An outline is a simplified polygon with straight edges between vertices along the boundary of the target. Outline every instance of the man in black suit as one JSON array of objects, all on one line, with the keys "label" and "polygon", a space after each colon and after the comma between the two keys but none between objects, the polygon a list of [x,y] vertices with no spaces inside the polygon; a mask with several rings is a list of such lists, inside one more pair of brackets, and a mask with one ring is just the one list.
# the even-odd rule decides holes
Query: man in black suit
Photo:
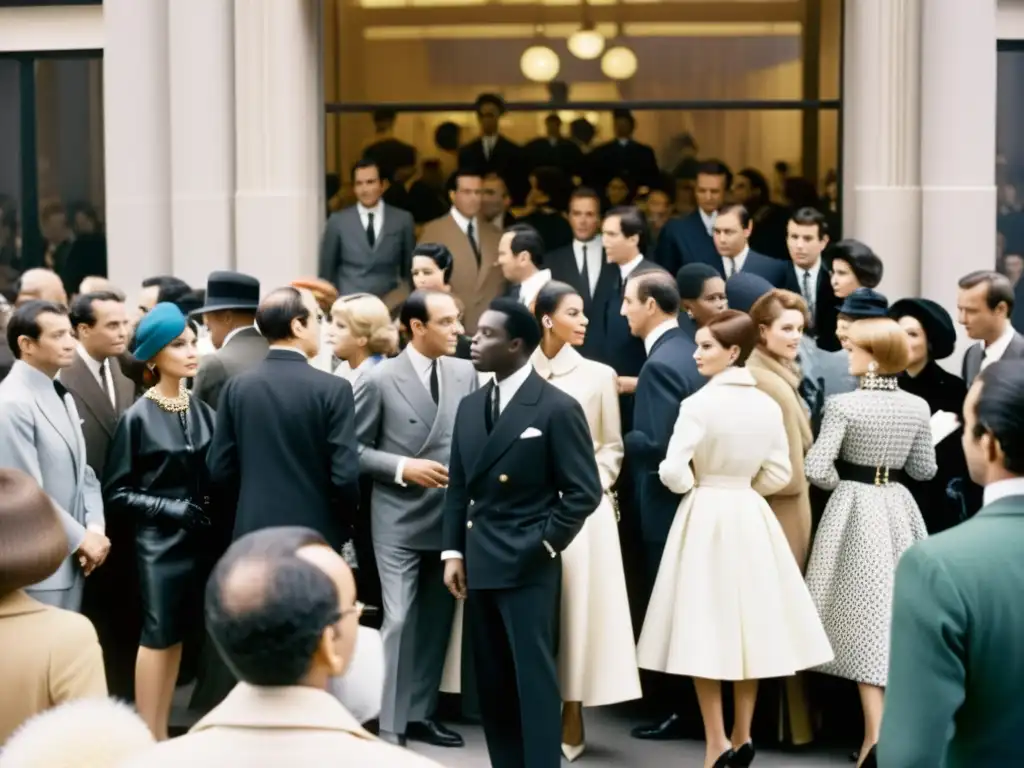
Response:
[{"label": "man in black suit", "polygon": [[713,228],[714,243],[717,253],[717,258],[710,262],[727,280],[735,274],[742,271],[760,276],[769,281],[775,288],[783,288],[786,283],[788,267],[786,263],[751,250],[749,246],[749,239],[753,226],[752,218],[746,208],[737,204],[727,204],[718,211]]},{"label": "man in black suit", "polygon": [[694,192],[697,209],[685,217],[668,221],[659,236],[654,261],[674,275],[686,264],[698,262],[720,265],[714,244],[713,230],[718,210],[725,202],[725,196],[732,183],[732,173],[725,164],[715,159],[698,164]]},{"label": "man in black suit", "polygon": [[554,249],[547,253],[545,260],[553,279],[573,286],[584,299],[584,313],[590,317],[592,313],[593,301],[605,260],[600,230],[601,226],[601,199],[595,191],[587,187],[579,187],[572,193],[569,203],[569,221],[573,234],[573,242],[568,246]]},{"label": "man in black suit", "polygon": [[819,211],[808,206],[797,210],[791,215],[787,224],[786,243],[792,263],[786,267],[786,281],[783,287],[802,296],[807,304],[811,322],[805,332],[814,338],[819,348],[829,351],[835,351],[841,348],[836,332],[839,301],[832,290],[830,269],[823,263],[822,254],[829,243],[826,217]]},{"label": "man in black suit", "polygon": [[541,167],[556,167],[562,170],[568,180],[583,174],[584,153],[578,144],[561,135],[562,121],[557,113],[551,113],[545,120],[546,135],[535,139],[527,143],[524,148],[524,158],[528,172]]},{"label": "man in black suit", "polygon": [[980,371],[998,360],[1024,358],[1024,338],[1015,331],[1010,321],[1014,307],[1014,289],[1008,278],[999,272],[982,270],[968,274],[960,280],[957,300],[958,320],[964,326],[968,336],[980,342],[967,349],[962,364],[962,377],[969,388]]},{"label": "man in black suit", "polygon": [[486,93],[480,95],[474,103],[481,133],[479,137],[459,149],[458,156],[459,167],[477,170],[483,175],[492,172],[496,173],[505,181],[515,205],[524,205],[529,186],[522,158],[522,148],[499,133],[500,118],[505,112],[505,101],[496,94]]},{"label": "man in black suit", "polygon": [[394,129],[397,117],[396,110],[389,108],[380,108],[373,111],[372,117],[375,128],[375,141],[366,148],[363,153],[364,157],[372,159],[379,169],[380,176],[383,180],[393,184],[402,184],[415,174],[417,158],[417,153],[414,147],[394,137]]},{"label": "man in black suit", "polygon": [[359,470],[352,387],[346,380],[315,369],[308,363],[319,351],[320,332],[317,320],[318,307],[312,294],[289,287],[275,290],[262,301],[256,315],[256,324],[271,346],[265,360],[256,367],[229,380],[221,393],[214,438],[207,458],[212,480],[238,499],[233,538],[274,525],[301,525],[319,531],[339,553],[350,548],[352,521],[359,503]]},{"label": "man in black suit", "polygon": [[475,657],[481,713],[491,764],[496,768],[559,768],[561,760],[561,705],[556,666],[556,640],[560,601],[561,565],[559,554],[570,544],[600,500],[601,486],[586,418],[577,401],[541,379],[528,362],[542,335],[529,309],[509,299],[498,298],[480,318],[472,346],[472,358],[477,370],[494,373],[494,382],[462,399],[455,421],[444,514],[445,583],[456,598],[466,600],[465,622]]},{"label": "man in black suit", "polygon": [[585,159],[587,168],[584,179],[587,184],[599,190],[604,190],[613,178],[619,178],[637,188],[658,186],[660,173],[654,151],[650,146],[636,141],[633,137],[637,122],[629,109],[618,109],[613,112],[613,127],[616,138],[595,148]]},{"label": "man in black suit", "polygon": [[[646,580],[643,599],[636,607],[642,618],[654,583],[671,524],[682,499],[661,484],[657,469],[666,455],[680,403],[703,385],[706,380],[698,373],[694,357],[696,345],[679,326],[677,320],[680,297],[675,278],[659,270],[632,276],[627,282],[623,306],[632,334],[643,341],[647,357],[638,377],[633,429],[625,435],[624,443],[633,478],[643,546],[643,561]],[[688,719],[679,715],[685,695],[677,681],[657,687],[654,698],[673,707],[672,713],[655,724],[637,726],[631,732],[634,738],[653,740],[675,739],[692,735],[687,729]]]}]

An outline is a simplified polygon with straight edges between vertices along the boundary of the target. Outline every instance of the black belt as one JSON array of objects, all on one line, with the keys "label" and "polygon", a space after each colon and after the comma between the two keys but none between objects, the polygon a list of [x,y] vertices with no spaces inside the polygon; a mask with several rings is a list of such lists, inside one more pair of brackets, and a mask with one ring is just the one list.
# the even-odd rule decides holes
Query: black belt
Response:
[{"label": "black belt", "polygon": [[855,464],[842,460],[836,460],[835,467],[841,480],[857,482],[879,486],[895,483],[905,484],[907,476],[904,470],[880,466],[868,466]]}]

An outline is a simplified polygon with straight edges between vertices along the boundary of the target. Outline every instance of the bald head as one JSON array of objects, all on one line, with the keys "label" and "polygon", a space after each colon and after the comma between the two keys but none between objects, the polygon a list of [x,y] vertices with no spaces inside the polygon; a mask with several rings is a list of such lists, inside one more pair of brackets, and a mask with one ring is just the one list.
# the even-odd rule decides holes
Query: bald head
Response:
[{"label": "bald head", "polygon": [[319,309],[313,294],[307,290],[300,290],[293,287],[284,287],[272,291],[261,301],[255,317],[257,327],[270,344],[282,344],[291,346],[303,352],[309,357],[314,357],[319,350]]},{"label": "bald head", "polygon": [[16,307],[30,300],[40,300],[49,301],[66,306],[68,302],[68,298],[61,280],[57,274],[51,270],[42,268],[33,268],[23,273],[19,281],[19,289],[16,301]]},{"label": "bald head", "polygon": [[121,302],[125,300],[123,292],[116,288],[114,284],[106,278],[97,276],[90,276],[83,279],[78,290],[79,295],[98,292],[108,292],[115,293],[121,296]]}]

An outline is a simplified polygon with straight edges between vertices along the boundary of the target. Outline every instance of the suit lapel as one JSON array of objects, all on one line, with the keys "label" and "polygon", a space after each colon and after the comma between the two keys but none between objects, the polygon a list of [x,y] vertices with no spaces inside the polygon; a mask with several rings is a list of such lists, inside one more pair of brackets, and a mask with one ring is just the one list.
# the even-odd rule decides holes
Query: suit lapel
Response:
[{"label": "suit lapel", "polygon": [[[474,479],[494,465],[513,444],[530,424],[534,413],[534,406],[538,403],[545,382],[533,371],[529,376],[503,411],[491,433],[486,439],[478,460],[472,471],[470,479]],[[490,389],[488,389],[488,396],[485,402],[485,409],[490,401]]]},{"label": "suit lapel", "polygon": [[[69,406],[68,402],[60,397],[55,390],[48,392],[34,387],[34,395],[44,417],[65,442],[71,454],[77,473],[79,468],[80,449],[77,432],[72,423],[73,414],[77,413],[73,407],[73,403]],[[69,394],[64,398],[70,398]]]},{"label": "suit lapel", "polygon": [[[91,411],[105,431],[112,437],[116,423],[117,415],[110,400],[100,387],[98,382],[80,355],[76,354],[75,359],[71,366],[61,374],[60,379],[77,393],[86,407]],[[114,379],[113,365],[110,371]]]},{"label": "suit lapel", "polygon": [[[342,223],[347,226],[349,234],[349,241],[365,254],[372,254],[367,238],[365,229],[362,226],[357,207],[353,206],[342,212],[348,214]],[[385,214],[385,227],[388,218]]]},{"label": "suit lapel", "polygon": [[440,403],[436,410],[435,417],[421,451],[433,442],[446,423],[453,423],[455,413],[461,400],[459,382],[454,371],[447,365],[447,358],[443,357],[438,359],[438,368],[440,388]]},{"label": "suit lapel", "polygon": [[396,379],[399,385],[398,389],[403,398],[407,401],[412,409],[432,431],[436,418],[438,409],[423,384],[413,366],[408,354],[403,352],[396,361]]}]

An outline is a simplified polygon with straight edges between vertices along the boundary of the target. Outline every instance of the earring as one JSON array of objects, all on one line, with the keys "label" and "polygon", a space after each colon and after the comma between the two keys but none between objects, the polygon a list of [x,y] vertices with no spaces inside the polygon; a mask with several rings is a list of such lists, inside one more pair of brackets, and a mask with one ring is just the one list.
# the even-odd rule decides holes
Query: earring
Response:
[{"label": "earring", "polygon": [[878,365],[876,361],[872,360],[868,365],[867,372],[869,376],[877,376]]},{"label": "earring", "polygon": [[544,317],[542,323],[544,327],[550,329],[553,327],[553,323],[551,319],[548,317]]},{"label": "earring", "polygon": [[151,372],[155,371],[155,364],[149,363],[151,364],[147,364],[147,369]]}]

